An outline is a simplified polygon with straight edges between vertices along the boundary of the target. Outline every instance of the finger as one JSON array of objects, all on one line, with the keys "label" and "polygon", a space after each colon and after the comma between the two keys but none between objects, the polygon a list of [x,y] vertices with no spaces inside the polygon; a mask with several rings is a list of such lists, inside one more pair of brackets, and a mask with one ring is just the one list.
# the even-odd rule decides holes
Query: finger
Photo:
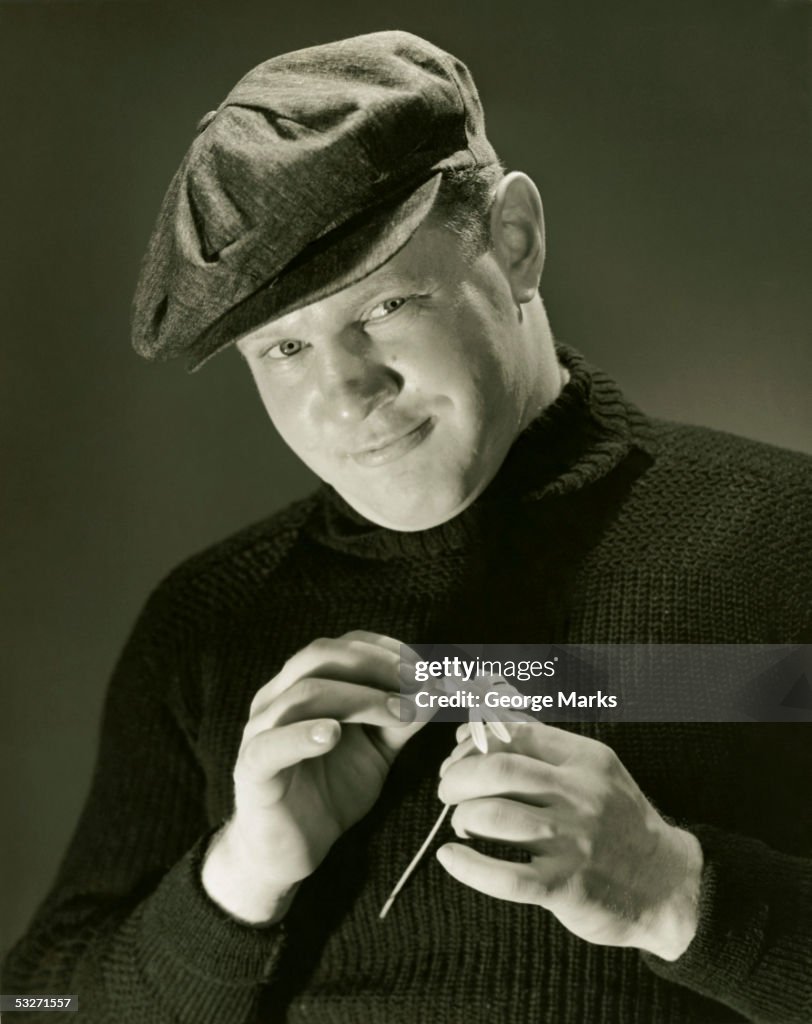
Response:
[{"label": "finger", "polygon": [[439,774],[441,778],[449,767],[458,761],[478,753],[479,752],[469,732],[467,737],[456,746],[452,752],[441,764],[439,770]]},{"label": "finger", "polygon": [[259,733],[242,746],[236,763],[234,775],[236,783],[266,783],[281,772],[305,760],[319,757],[335,747],[341,736],[341,726],[337,721],[328,719],[299,722],[280,728]]},{"label": "finger", "polygon": [[549,810],[506,798],[485,798],[466,801],[457,806],[451,818],[452,827],[460,838],[477,837],[493,841],[520,845],[538,852],[540,843],[553,838],[556,833],[553,814]]},{"label": "finger", "polygon": [[388,727],[405,724],[414,720],[414,713],[409,701],[399,695],[362,685],[315,677],[309,677],[300,680],[289,688],[261,712],[252,717],[246,725],[244,735],[249,737],[266,730],[296,721],[320,718],[331,718],[343,722]]},{"label": "finger", "polygon": [[402,655],[399,664],[399,678],[401,690],[410,694],[415,694],[420,691],[426,690],[431,693],[431,687],[427,687],[427,683],[417,679],[417,661],[412,658],[408,653],[409,649],[404,646]]},{"label": "finger", "polygon": [[[491,752],[508,749],[544,760],[551,764],[560,764],[569,759],[580,744],[593,742],[586,738],[546,724],[523,712],[511,710],[509,719],[500,716],[498,710],[489,710],[482,711],[482,718],[489,723],[488,747]],[[471,735],[471,722],[465,722],[456,729],[456,741],[460,744]]]},{"label": "finger", "polygon": [[381,740],[385,745],[393,754],[397,754],[413,736],[428,724],[428,721],[415,721],[407,725],[401,725],[395,728],[387,727],[378,729],[378,734]]},{"label": "finger", "polygon": [[441,779],[438,791],[439,799],[445,803],[458,804],[468,800],[492,796],[502,796],[519,800],[539,806],[546,806],[560,799],[562,791],[561,780],[557,769],[535,758],[511,753],[498,752],[476,757],[465,758],[448,766]]},{"label": "finger", "polygon": [[511,721],[503,722],[511,739],[507,742],[495,735],[489,735],[489,751],[494,752],[507,750],[543,761],[551,765],[558,766],[583,752],[596,742],[588,738],[547,724],[536,720],[526,721],[515,721],[511,717]]},{"label": "finger", "polygon": [[[528,757],[528,751],[534,749],[528,741],[533,737],[518,731],[519,744],[513,745],[515,723],[500,721],[501,729],[493,729],[490,717],[488,717],[488,753],[505,752],[523,753]],[[481,752],[481,749],[474,740],[471,723],[466,722],[456,730],[457,745],[449,756],[441,764],[438,774],[442,777],[449,766],[458,761]],[[530,724],[537,724],[534,719]]]},{"label": "finger", "polygon": [[338,640],[347,641],[351,641],[356,640],[365,643],[372,644],[399,655],[402,645],[400,641],[392,637],[387,635],[365,630],[352,630],[343,634]]},{"label": "finger", "polygon": [[533,864],[514,863],[486,856],[460,844],[452,843],[440,847],[436,854],[438,861],[451,876],[461,883],[492,897],[517,903],[542,905],[547,891]]},{"label": "finger", "polygon": [[378,646],[382,649],[397,655],[404,662],[412,664],[420,659],[416,651],[401,641],[387,635],[363,630],[354,630],[344,634],[338,639],[344,641],[357,641]]},{"label": "finger", "polygon": [[319,676],[378,687],[389,690],[398,690],[400,685],[400,652],[387,646],[372,643],[359,639],[327,639],[321,638],[314,641],[291,657],[276,676],[257,691],[251,705],[251,716],[261,711],[301,679],[310,676]]}]

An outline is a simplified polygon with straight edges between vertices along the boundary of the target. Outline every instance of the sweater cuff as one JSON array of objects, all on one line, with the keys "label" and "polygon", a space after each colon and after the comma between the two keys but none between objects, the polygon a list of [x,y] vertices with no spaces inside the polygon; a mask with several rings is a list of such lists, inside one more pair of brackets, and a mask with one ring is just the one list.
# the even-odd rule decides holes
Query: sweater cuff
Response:
[{"label": "sweater cuff", "polygon": [[683,954],[676,961],[666,961],[649,952],[641,954],[645,963],[661,978],[680,984],[741,1010],[763,1014],[756,1020],[803,1020],[801,1003],[807,1001],[812,957],[809,945],[809,923],[803,921],[812,899],[812,865],[807,859],[779,853],[758,840],[741,837],[709,825],[683,826],[697,837],[703,849],[704,861],[699,896],[697,933]]},{"label": "sweater cuff", "polygon": [[180,969],[208,980],[230,986],[254,986],[268,981],[279,959],[284,942],[284,924],[256,926],[238,921],[219,907],[206,893],[201,880],[202,863],[213,833],[204,835],[165,876],[146,905],[141,925],[144,948],[149,951],[149,971],[164,972],[170,976]]}]

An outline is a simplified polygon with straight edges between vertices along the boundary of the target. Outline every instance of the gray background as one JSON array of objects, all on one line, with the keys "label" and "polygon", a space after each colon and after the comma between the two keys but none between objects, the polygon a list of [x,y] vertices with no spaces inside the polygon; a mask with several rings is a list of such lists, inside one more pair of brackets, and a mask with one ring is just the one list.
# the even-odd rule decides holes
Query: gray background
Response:
[{"label": "gray background", "polygon": [[0,865],[0,949],[18,934],[53,874],[83,799],[93,757],[100,703],[112,663],[148,591],[178,560],[311,488],[312,480],[276,438],[233,351],[190,378],[180,367],[143,365],[128,349],[128,307],[139,261],[161,196],[201,117],[249,67],[275,53],[364,31],[402,26],[424,34],[469,63],[484,99],[491,138],[509,167],[527,170],[540,184],[548,213],[549,257],[543,288],[555,332],[612,373],[647,411],[812,451],[810,292],[812,181],[810,174],[810,3],[744,0],[658,3],[490,0],[456,5],[439,0],[271,3],[0,2],[0,225],[2,229],[2,566],[2,861]]}]

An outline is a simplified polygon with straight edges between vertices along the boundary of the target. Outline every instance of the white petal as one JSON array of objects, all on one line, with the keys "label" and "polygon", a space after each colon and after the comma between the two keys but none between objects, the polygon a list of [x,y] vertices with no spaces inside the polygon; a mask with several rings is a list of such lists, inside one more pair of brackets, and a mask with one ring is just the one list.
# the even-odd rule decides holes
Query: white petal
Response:
[{"label": "white petal", "polygon": [[501,721],[497,719],[490,719],[488,723],[490,727],[493,731],[497,738],[504,742],[509,743],[511,740],[511,735],[505,724]]},{"label": "white petal", "polygon": [[471,737],[476,747],[485,755],[488,751],[488,741],[485,727],[481,721],[471,721]]}]

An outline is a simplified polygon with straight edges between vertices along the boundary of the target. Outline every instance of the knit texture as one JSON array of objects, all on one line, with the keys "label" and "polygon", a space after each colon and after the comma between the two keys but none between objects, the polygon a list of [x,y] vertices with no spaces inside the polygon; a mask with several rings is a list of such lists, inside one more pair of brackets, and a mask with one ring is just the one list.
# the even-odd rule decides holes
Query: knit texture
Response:
[{"label": "knit texture", "polygon": [[[574,350],[558,346],[572,377],[557,400],[519,437],[495,480],[472,506],[449,523],[418,533],[396,533],[367,523],[328,487],[191,560],[170,575],[150,599],[118,663],[107,698],[98,761],[88,801],[56,882],[27,934],[7,957],[3,992],[78,992],[83,1021],[125,1024],[239,1024],[283,1019],[298,1024],[532,1022],[536,1024],[709,1024],[739,1021],[810,1024],[812,1009],[812,733],[806,724],[580,723],[566,727],[608,743],[661,813],[697,834],[705,854],[698,935],[674,964],[632,949],[592,946],[574,937],[543,909],[494,900],[454,882],[429,853],[382,923],[377,913],[439,812],[437,767],[454,745],[452,725],[429,724],[402,751],[372,812],[341,838],[299,892],[282,924],[258,929],[233,920],[208,900],[198,877],[208,838],[233,809],[231,775],[252,695],[296,651],[314,639],[361,628],[386,633],[408,643],[791,643],[812,641],[812,458],[710,430],[648,419]],[[447,825],[436,844],[453,838]]]}]

